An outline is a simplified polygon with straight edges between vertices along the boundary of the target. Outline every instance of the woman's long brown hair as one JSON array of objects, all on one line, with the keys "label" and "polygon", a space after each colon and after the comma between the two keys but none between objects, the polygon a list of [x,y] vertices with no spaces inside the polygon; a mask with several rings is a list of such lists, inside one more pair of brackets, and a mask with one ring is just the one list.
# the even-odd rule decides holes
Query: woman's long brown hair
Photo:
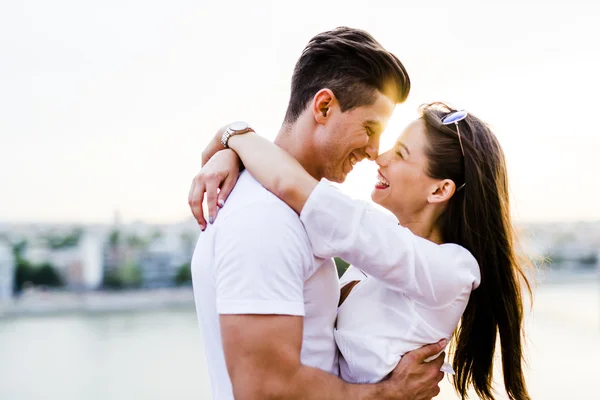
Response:
[{"label": "woman's long brown hair", "polygon": [[458,189],[464,182],[466,186],[454,193],[439,221],[444,241],[461,245],[470,251],[478,262],[481,273],[480,287],[473,291],[454,338],[453,349],[454,387],[463,400],[467,397],[467,389],[472,385],[480,399],[493,399],[493,365],[496,342],[499,333],[505,390],[511,400],[530,400],[523,373],[523,289],[527,289],[531,296],[531,288],[523,268],[515,252],[515,236],[510,216],[508,182],[504,153],[491,129],[482,121],[471,115],[458,123],[465,154],[463,158],[455,125],[442,125],[441,121],[444,116],[455,110],[442,103],[432,103],[420,107],[421,116],[426,126],[428,166],[428,174],[435,179],[452,179]]}]

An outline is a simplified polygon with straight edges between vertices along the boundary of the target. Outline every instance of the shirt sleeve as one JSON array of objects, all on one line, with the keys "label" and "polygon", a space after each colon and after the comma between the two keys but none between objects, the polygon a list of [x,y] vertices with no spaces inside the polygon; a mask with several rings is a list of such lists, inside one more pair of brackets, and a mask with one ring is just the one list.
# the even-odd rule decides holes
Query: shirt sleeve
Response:
[{"label": "shirt sleeve", "polygon": [[301,218],[316,256],[321,257],[338,256],[370,275],[378,279],[391,288],[405,293],[424,305],[431,307],[443,307],[465,293],[470,293],[479,283],[479,268],[473,256],[463,247],[453,244],[439,245],[415,235],[408,229],[399,225],[384,212],[376,209],[366,202],[352,199],[322,180],[310,195],[302,211]]},{"label": "shirt sleeve", "polygon": [[306,271],[309,270],[314,260],[306,234],[296,214],[282,202],[252,204],[227,216],[218,224],[215,241],[215,262],[217,310],[218,314],[272,314],[304,316],[304,302],[303,291]]}]

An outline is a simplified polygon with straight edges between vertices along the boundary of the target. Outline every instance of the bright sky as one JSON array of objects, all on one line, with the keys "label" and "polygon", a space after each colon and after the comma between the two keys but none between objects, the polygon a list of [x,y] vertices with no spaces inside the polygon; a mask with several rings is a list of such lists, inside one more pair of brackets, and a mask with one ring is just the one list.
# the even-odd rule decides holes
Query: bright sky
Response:
[{"label": "bright sky", "polygon": [[[187,193],[191,179],[200,168],[200,151],[217,128],[233,120],[248,120],[260,134],[274,138],[286,110],[292,69],[305,44],[314,34],[342,25],[365,29],[404,62],[413,83],[409,101],[398,107],[382,141],[382,151],[391,145],[405,124],[415,117],[418,104],[439,99],[475,113],[494,127],[507,155],[516,218],[523,221],[600,220],[600,187],[594,178],[600,173],[600,141],[597,105],[599,89],[600,53],[597,40],[600,35],[600,2],[590,0],[530,1],[313,1],[178,1],[106,0],[102,2],[23,0],[0,3],[0,221],[110,222],[117,208],[126,221],[170,222],[189,217]],[[359,165],[342,189],[356,197],[368,199],[375,179],[375,164]]]}]

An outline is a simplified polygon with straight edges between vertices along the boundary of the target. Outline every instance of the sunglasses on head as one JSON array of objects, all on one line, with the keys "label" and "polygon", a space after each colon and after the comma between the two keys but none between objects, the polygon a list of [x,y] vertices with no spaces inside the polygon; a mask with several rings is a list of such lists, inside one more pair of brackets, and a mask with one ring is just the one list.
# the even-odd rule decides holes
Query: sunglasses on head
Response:
[{"label": "sunglasses on head", "polygon": [[[449,113],[441,119],[441,125],[448,125],[455,124],[463,158],[465,157],[464,147],[463,146],[459,126],[458,122],[464,120],[468,115],[467,111],[463,110],[460,110]],[[465,181],[457,190],[457,191],[461,190],[466,184]]]},{"label": "sunglasses on head", "polygon": [[460,111],[455,111],[448,114],[441,119],[441,125],[448,125],[455,124],[457,133],[459,140],[459,142],[463,156],[465,155],[461,137],[458,123],[466,118],[469,114],[464,110],[458,110]]}]

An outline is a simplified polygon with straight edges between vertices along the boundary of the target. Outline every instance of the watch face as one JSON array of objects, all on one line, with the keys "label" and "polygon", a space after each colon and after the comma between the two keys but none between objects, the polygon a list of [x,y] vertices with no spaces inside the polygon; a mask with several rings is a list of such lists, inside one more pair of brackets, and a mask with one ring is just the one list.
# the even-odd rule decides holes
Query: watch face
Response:
[{"label": "watch face", "polygon": [[233,131],[240,131],[248,128],[249,126],[246,122],[240,121],[238,121],[233,123],[228,127]]}]

